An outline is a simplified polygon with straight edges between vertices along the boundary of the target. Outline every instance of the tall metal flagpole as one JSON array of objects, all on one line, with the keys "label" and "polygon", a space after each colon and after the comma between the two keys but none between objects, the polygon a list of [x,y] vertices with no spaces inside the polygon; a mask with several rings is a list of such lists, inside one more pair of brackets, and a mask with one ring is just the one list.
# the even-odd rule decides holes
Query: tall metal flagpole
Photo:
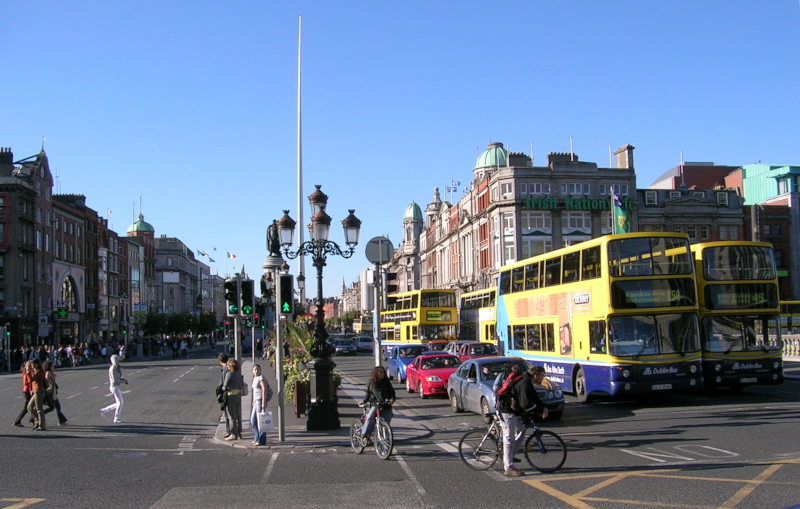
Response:
[{"label": "tall metal flagpole", "polygon": [[[303,245],[304,239],[304,228],[302,194],[302,128],[301,105],[301,51],[302,29],[302,14],[299,15],[298,36],[298,52],[297,119],[298,128],[297,133],[297,178],[298,184],[297,207],[299,230],[299,245]],[[304,278],[304,255],[299,256],[298,273],[298,280],[302,275]],[[305,288],[300,288],[300,300],[301,304],[305,309]]]}]

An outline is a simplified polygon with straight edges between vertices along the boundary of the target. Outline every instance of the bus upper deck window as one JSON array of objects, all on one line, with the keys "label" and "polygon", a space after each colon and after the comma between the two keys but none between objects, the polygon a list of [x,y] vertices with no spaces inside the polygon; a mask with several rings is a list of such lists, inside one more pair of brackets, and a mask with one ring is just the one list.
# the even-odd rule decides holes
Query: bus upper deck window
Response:
[{"label": "bus upper deck window", "polygon": [[508,270],[500,272],[499,291],[499,295],[509,294],[511,287],[511,272]]},{"label": "bus upper deck window", "polygon": [[536,263],[529,264],[525,266],[525,284],[524,289],[527,290],[538,289],[539,273],[539,266],[538,262],[534,262]]}]

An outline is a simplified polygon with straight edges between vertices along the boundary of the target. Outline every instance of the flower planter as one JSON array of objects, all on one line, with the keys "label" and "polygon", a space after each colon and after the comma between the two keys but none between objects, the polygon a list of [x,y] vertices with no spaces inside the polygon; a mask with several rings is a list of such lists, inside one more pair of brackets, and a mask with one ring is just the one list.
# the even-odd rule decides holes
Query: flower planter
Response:
[{"label": "flower planter", "polygon": [[306,413],[307,397],[309,393],[309,386],[307,383],[295,382],[294,389],[294,396],[293,394],[295,413],[296,417],[299,418]]}]

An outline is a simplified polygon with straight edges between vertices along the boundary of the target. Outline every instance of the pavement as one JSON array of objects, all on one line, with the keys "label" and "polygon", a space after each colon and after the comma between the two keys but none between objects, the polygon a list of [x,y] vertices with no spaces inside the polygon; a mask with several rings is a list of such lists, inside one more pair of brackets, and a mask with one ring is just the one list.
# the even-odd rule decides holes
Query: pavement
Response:
[{"label": "pavement", "polygon": [[784,375],[785,379],[790,380],[800,380],[800,356],[783,356],[784,364]]},{"label": "pavement", "polygon": [[[270,365],[267,359],[257,361],[274,392],[274,397],[268,404],[268,411],[271,411],[275,422],[275,430],[267,433],[267,446],[251,446],[254,437],[250,421],[252,396],[242,396],[242,440],[226,441],[223,438],[225,431],[225,420],[222,414],[212,442],[237,448],[266,450],[277,449],[350,447],[349,433],[351,424],[362,417],[362,410],[357,406],[364,396],[366,387],[343,374],[342,382],[338,390],[338,408],[341,426],[339,430],[319,431],[306,431],[306,417],[296,417],[292,400],[284,406],[284,441],[279,441],[278,432],[278,394],[275,368]],[[432,435],[432,431],[421,424],[403,415],[402,410],[394,408],[391,424],[394,442],[404,442],[427,437]],[[242,373],[246,384],[251,387],[253,377],[252,370],[254,363],[249,358],[242,361]]]}]

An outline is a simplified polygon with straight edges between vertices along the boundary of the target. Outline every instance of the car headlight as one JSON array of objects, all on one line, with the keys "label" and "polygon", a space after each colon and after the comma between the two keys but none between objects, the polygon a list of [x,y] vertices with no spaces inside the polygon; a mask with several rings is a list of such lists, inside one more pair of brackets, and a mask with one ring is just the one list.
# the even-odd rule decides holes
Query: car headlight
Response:
[{"label": "car headlight", "polygon": [[556,386],[553,392],[556,398],[559,398],[563,396],[563,392],[560,386]]},{"label": "car headlight", "polygon": [[554,391],[547,391],[546,395],[546,399],[550,400],[555,398],[554,393]]},{"label": "car headlight", "polygon": [[431,375],[433,376],[426,377],[426,381],[427,380],[430,382],[440,382],[442,381],[440,377],[435,375]]}]

